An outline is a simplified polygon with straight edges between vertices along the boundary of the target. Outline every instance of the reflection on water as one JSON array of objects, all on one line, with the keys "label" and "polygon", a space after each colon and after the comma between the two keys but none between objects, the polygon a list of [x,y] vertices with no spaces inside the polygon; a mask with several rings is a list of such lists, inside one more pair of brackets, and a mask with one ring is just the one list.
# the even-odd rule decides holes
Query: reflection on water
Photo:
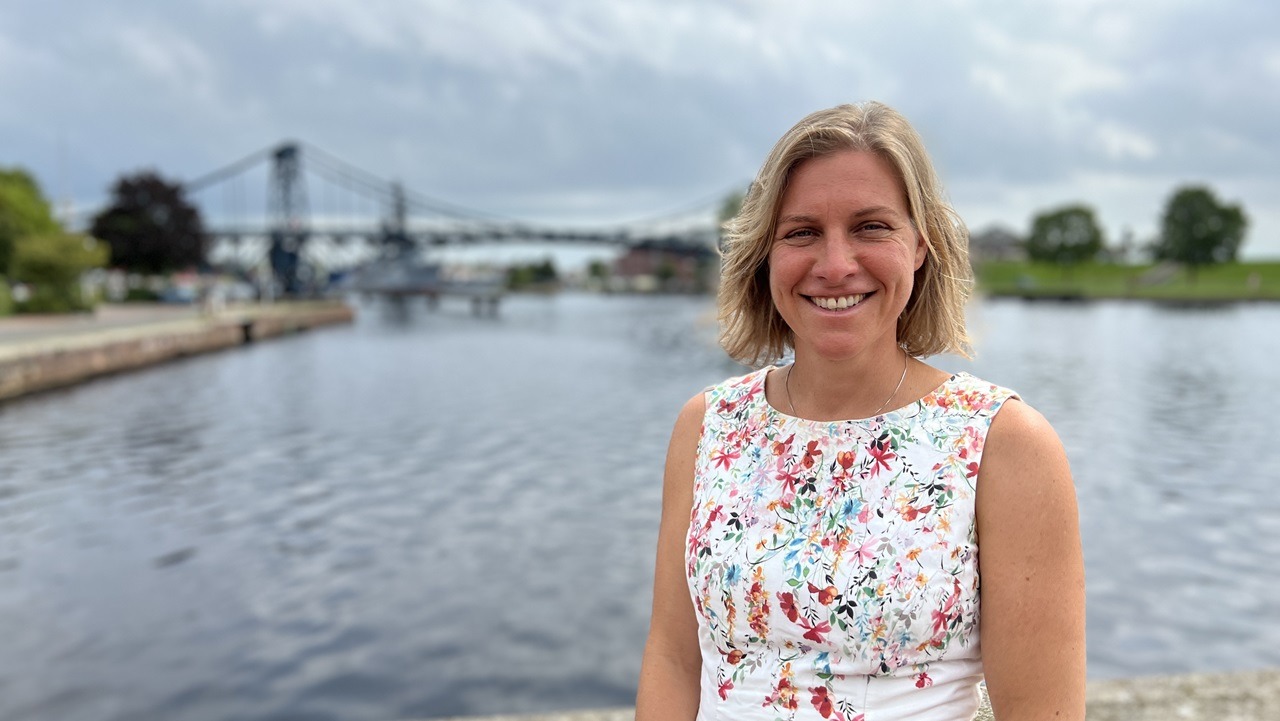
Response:
[{"label": "reflection on water", "polygon": [[[386,719],[630,704],[646,626],[663,454],[675,411],[695,391],[739,370],[717,350],[707,300],[564,297],[510,299],[497,319],[473,319],[463,306],[365,307],[355,327],[313,333],[109,379],[0,406],[0,673],[0,717],[7,719]],[[1046,305],[994,302],[973,309],[980,354],[976,362],[938,359],[949,370],[965,369],[1017,389],[1056,424],[1069,451],[1079,490],[1089,585],[1090,675],[1102,676],[1280,665],[1280,580],[1266,572],[1280,553],[1280,454],[1270,417],[1280,345],[1280,307],[1252,306],[1176,310],[1138,304]]]}]

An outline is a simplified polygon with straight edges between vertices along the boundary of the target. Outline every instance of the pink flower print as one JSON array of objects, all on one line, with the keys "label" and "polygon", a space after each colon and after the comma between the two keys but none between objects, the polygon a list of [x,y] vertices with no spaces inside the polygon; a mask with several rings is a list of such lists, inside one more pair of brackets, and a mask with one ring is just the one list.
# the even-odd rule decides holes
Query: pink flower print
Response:
[{"label": "pink flower print", "polygon": [[984,445],[984,435],[976,428],[972,426],[967,426],[964,430],[964,435],[963,442],[967,451],[977,454],[982,452]]},{"label": "pink flower print", "polygon": [[826,687],[811,687],[809,690],[812,695],[811,702],[815,709],[820,713],[823,718],[833,718],[833,713],[837,719],[841,716],[834,708],[834,704],[829,691]]},{"label": "pink flower print", "polygon": [[934,641],[935,645],[939,642],[938,638],[947,627],[952,619],[955,606],[961,594],[961,588],[958,580],[954,580],[952,592],[941,610],[936,609],[932,611],[933,631],[935,635]]},{"label": "pink flower print", "polygon": [[871,470],[871,476],[876,476],[880,470],[890,471],[891,467],[889,462],[897,458],[887,440],[887,436],[884,436],[871,442],[867,449],[869,454],[874,460]]},{"label": "pink flower print", "polygon": [[917,688],[925,688],[933,685],[933,680],[928,676],[927,672],[922,672],[915,677],[915,684]]},{"label": "pink flower print", "polygon": [[905,521],[913,521],[923,514],[927,514],[932,507],[932,504],[920,507],[916,507],[907,505],[905,509],[899,510]]},{"label": "pink flower print", "polygon": [[786,616],[788,621],[794,623],[796,619],[800,617],[800,611],[796,607],[796,597],[789,591],[784,591],[778,594],[778,606]]},{"label": "pink flower print", "polygon": [[794,711],[798,709],[799,700],[797,695],[797,691],[792,680],[793,674],[790,663],[784,663],[780,672],[780,677],[772,693],[767,696],[761,706],[780,705],[786,709]]},{"label": "pink flower print", "polygon": [[776,479],[783,482],[783,498],[794,496],[795,490],[795,485],[798,480],[798,476],[787,468],[785,458],[779,458],[776,471]]},{"label": "pink flower print", "polygon": [[838,594],[838,589],[833,585],[829,585],[824,588],[820,588],[811,582],[808,582],[808,588],[811,594],[815,594],[820,604],[827,606],[833,602]]},{"label": "pink flower print", "polygon": [[732,680],[727,680],[719,685],[718,692],[719,695],[722,700],[727,700],[728,691],[733,689],[734,687]]},{"label": "pink flower print", "polygon": [[837,455],[837,464],[847,472],[851,468],[855,461],[855,453],[851,451],[840,451]]},{"label": "pink flower print", "polygon": [[871,537],[866,540],[855,552],[856,561],[861,564],[869,563],[877,557],[873,549],[879,540],[875,537]]},{"label": "pink flower print", "polygon": [[801,616],[798,623],[807,630],[802,636],[816,643],[825,643],[826,640],[823,634],[830,633],[832,629],[830,625],[827,621],[822,621],[815,624],[811,623],[806,617]]},{"label": "pink flower print", "polygon": [[821,451],[817,448],[819,441],[813,440],[807,444],[805,454],[802,460],[802,465],[807,469],[811,469],[814,465],[817,459],[821,457]]},{"label": "pink flower print", "polygon": [[937,609],[934,609],[931,613],[933,624],[933,633],[936,635],[941,633],[946,627],[948,623],[948,617],[945,612]]},{"label": "pink flower print", "polygon": [[712,457],[713,464],[721,467],[726,470],[729,469],[733,461],[741,457],[740,453],[726,449],[721,449],[713,452]]},{"label": "pink flower print", "polygon": [[763,638],[768,635],[768,617],[769,613],[768,592],[764,591],[761,581],[756,581],[752,586],[747,598],[748,604],[748,623],[751,628],[759,637]]}]

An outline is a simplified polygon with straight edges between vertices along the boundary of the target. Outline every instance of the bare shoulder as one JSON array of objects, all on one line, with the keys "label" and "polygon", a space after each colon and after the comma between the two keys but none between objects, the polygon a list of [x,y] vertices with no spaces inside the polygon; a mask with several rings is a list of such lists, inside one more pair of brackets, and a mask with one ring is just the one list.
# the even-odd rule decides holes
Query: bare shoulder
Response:
[{"label": "bare shoulder", "polygon": [[1071,485],[1070,471],[1063,446],[1056,432],[1045,417],[1030,405],[1017,398],[1010,398],[992,420],[986,441],[980,473],[979,498],[982,494],[982,485],[995,484],[1002,486],[1020,484],[1028,480]]},{"label": "bare shoulder", "polygon": [[1055,448],[1062,448],[1057,434],[1046,418],[1036,409],[1016,396],[1006,401],[993,419],[988,436],[988,449],[995,448],[999,452],[1045,446]]},{"label": "bare shoulder", "polygon": [[1073,534],[1078,523],[1074,483],[1066,454],[1058,435],[1042,414],[1021,400],[1015,398],[1007,401],[993,419],[988,434],[979,471],[977,490],[977,515],[979,536],[991,541],[997,537],[1018,539],[1018,544],[1053,527]]},{"label": "bare shoulder", "polygon": [[1084,573],[1075,490],[1066,454],[1056,432],[1041,414],[1021,400],[1009,399],[992,420],[979,471],[977,490],[977,531],[980,547],[983,663],[992,703],[997,717],[1084,719],[1085,644],[1084,639]]},{"label": "bare shoulder", "polygon": [[706,392],[699,392],[688,399],[681,408],[676,421],[676,431],[687,431],[691,429],[696,433],[700,431],[706,409]]},{"label": "bare shoulder", "polygon": [[[706,409],[705,393],[699,392],[690,398],[681,408],[675,422],[668,451],[667,476],[670,481],[673,471],[691,471],[695,461]],[[679,472],[678,476],[683,477],[688,474],[691,479],[691,473]]]}]

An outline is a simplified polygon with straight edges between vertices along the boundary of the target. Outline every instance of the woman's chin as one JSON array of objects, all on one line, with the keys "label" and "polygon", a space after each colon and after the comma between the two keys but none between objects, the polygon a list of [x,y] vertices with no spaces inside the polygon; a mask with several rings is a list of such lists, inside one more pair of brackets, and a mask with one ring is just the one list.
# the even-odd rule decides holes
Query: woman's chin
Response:
[{"label": "woman's chin", "polygon": [[859,341],[846,341],[832,340],[824,342],[812,343],[797,347],[796,352],[798,357],[811,355],[816,358],[829,362],[838,362],[850,360],[858,357],[867,347],[866,343]]}]

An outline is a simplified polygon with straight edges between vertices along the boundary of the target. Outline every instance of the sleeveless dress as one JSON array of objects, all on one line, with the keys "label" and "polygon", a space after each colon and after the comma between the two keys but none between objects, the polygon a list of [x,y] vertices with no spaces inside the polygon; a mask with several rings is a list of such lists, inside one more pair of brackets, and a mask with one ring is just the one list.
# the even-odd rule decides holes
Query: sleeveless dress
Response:
[{"label": "sleeveless dress", "polygon": [[920,401],[869,419],[819,423],[783,414],[765,401],[764,384],[769,367],[708,389],[696,464],[693,507],[686,549],[686,570],[699,627],[702,670],[699,721],[903,721],[956,721],[972,718],[979,705],[980,659],[975,484],[990,421],[1013,392],[965,374],[954,375]]}]

